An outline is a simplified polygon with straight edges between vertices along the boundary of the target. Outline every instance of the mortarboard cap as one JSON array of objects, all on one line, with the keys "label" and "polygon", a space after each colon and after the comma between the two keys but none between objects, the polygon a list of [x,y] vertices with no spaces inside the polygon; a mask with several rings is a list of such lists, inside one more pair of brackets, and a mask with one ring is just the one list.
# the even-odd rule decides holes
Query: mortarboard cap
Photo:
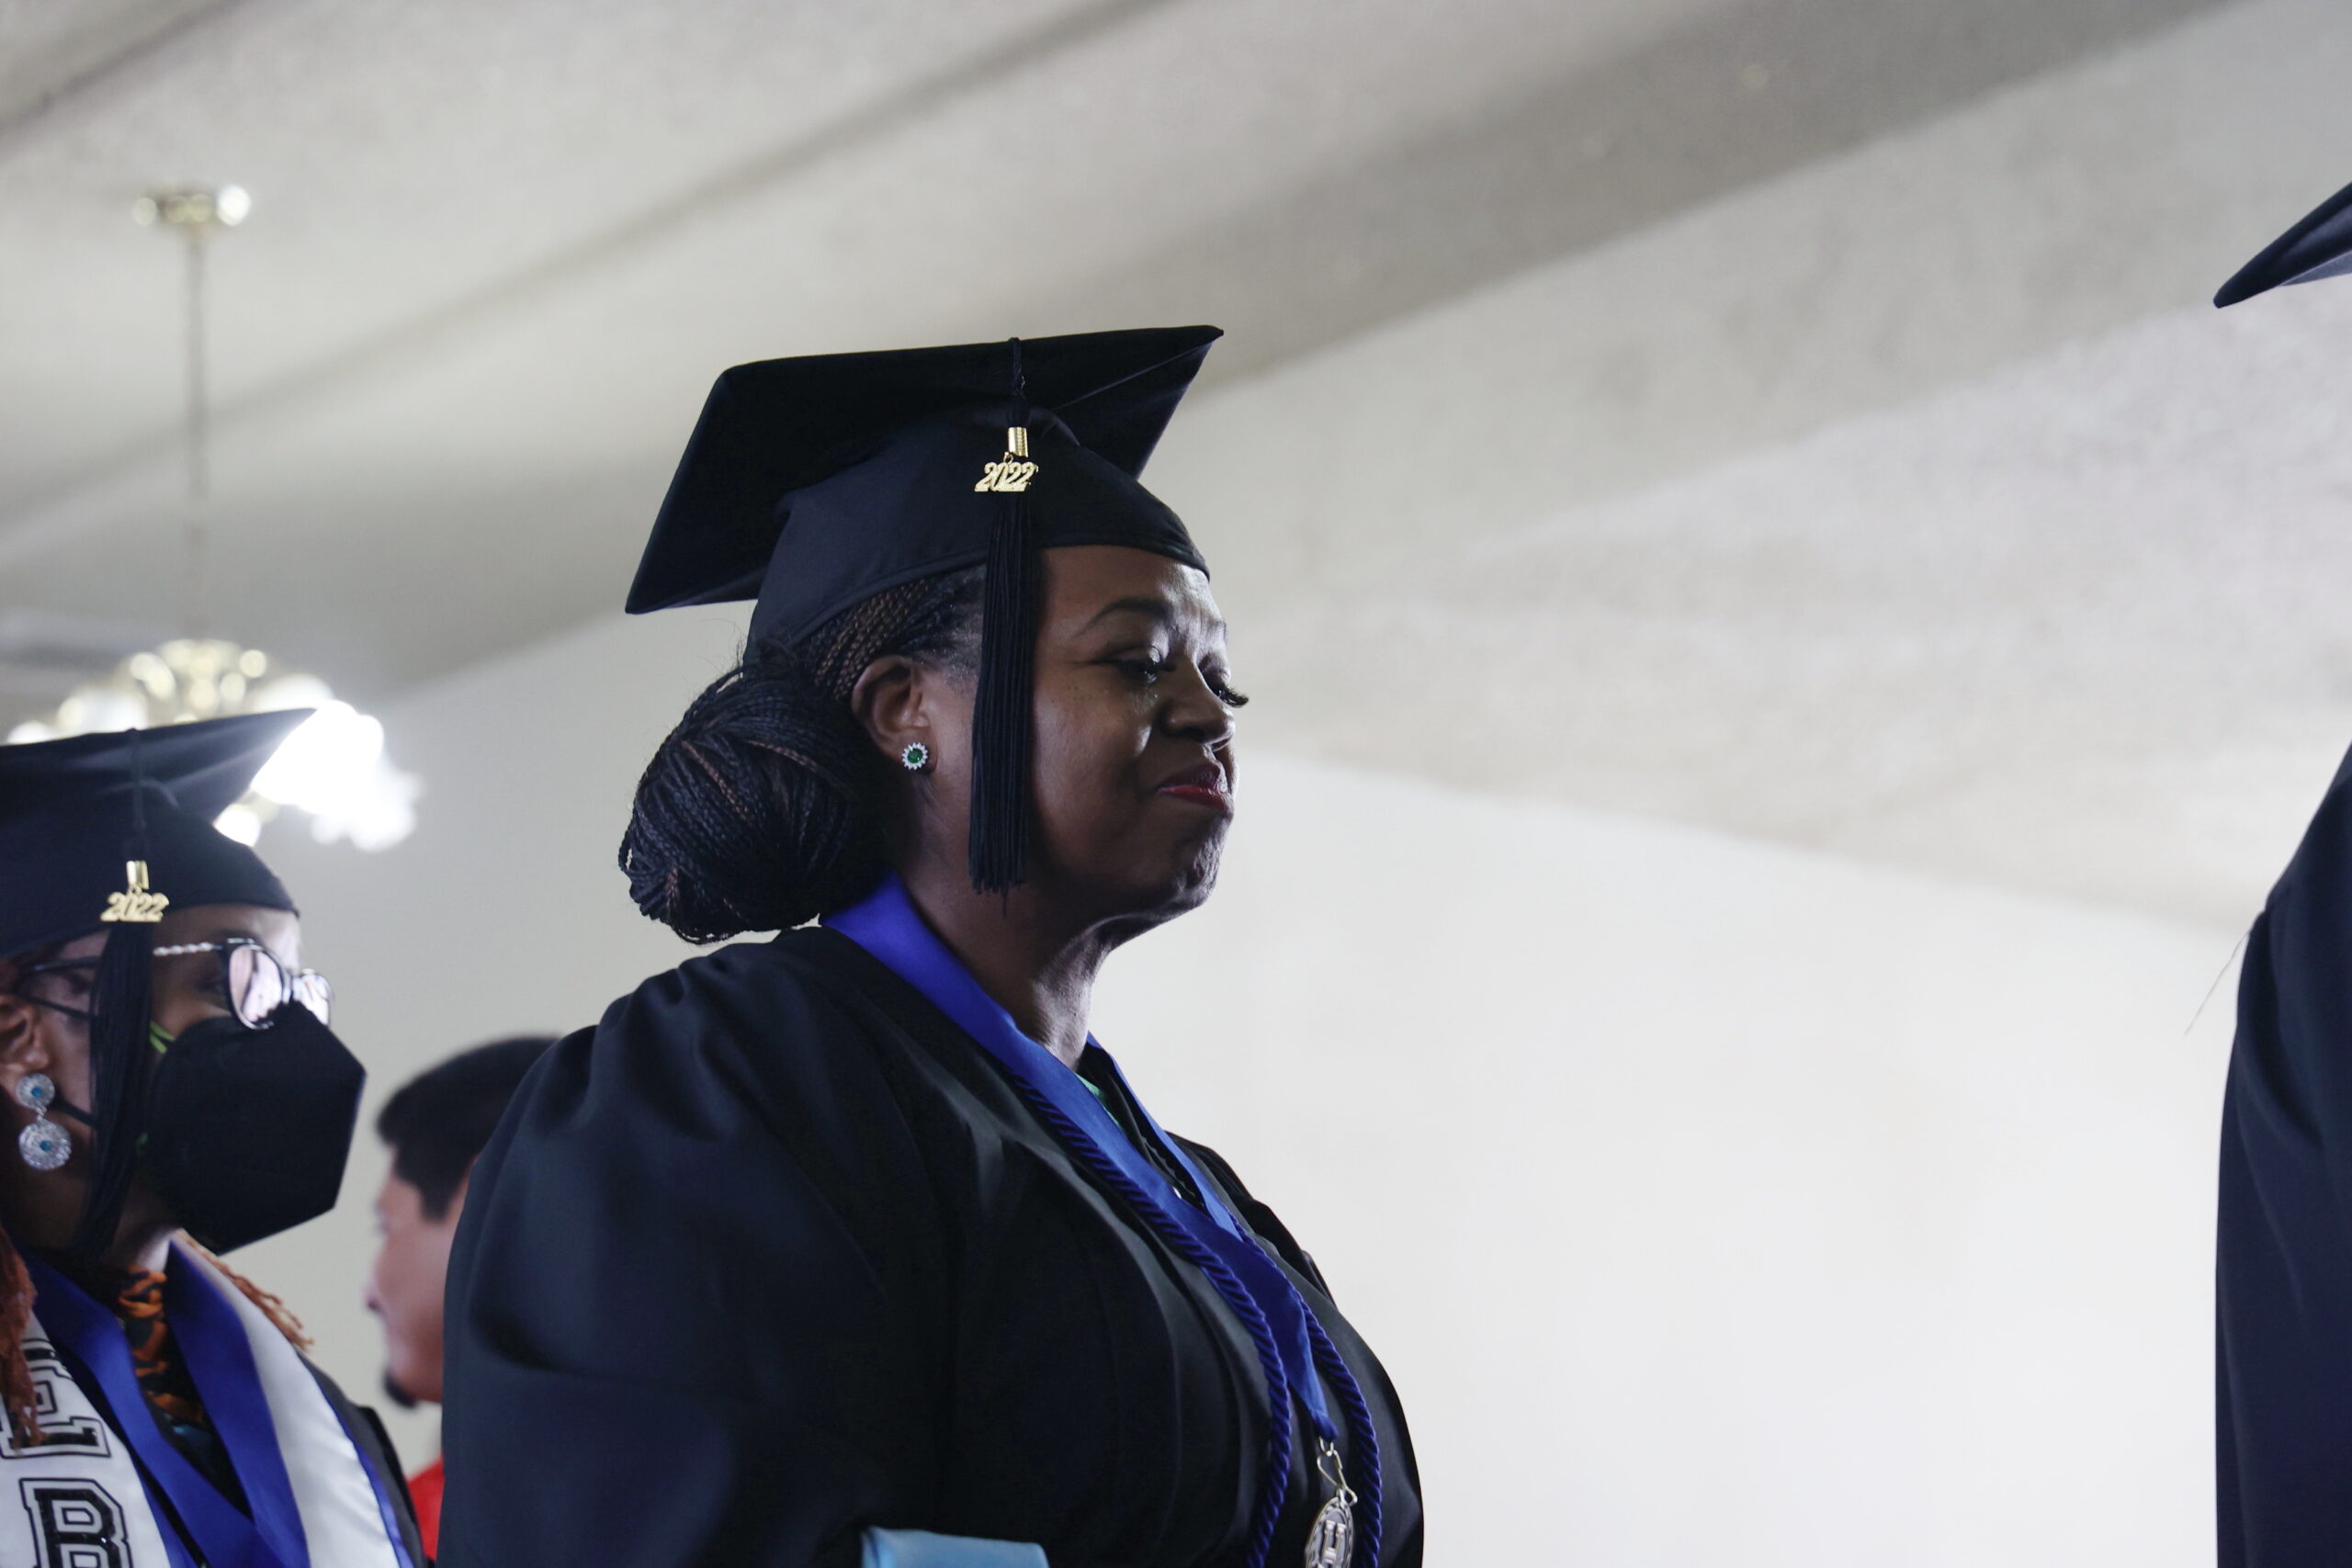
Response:
[{"label": "mortarboard cap", "polygon": [[110,897],[125,890],[126,862],[145,862],[150,887],[175,907],[235,902],[292,910],[286,889],[252,850],[218,831],[213,819],[245,793],[252,780],[309,710],[292,710],[0,747],[0,958],[101,930]]},{"label": "mortarboard cap", "polygon": [[2233,305],[2279,286],[2304,283],[2352,272],[2352,186],[2346,186],[2292,227],[2239,270],[2215,295],[2216,307]]},{"label": "mortarboard cap", "polygon": [[752,598],[752,639],[789,646],[870,596],[910,581],[987,563],[976,724],[970,867],[976,886],[1000,891],[1021,879],[1029,819],[1030,697],[1036,609],[1036,551],[1057,546],[1101,543],[1137,547],[1206,570],[1182,523],[1137,478],[1219,330],[1197,326],[764,361],[726,370],[712,389],[658,516],[626,606],[631,613]]},{"label": "mortarboard cap", "polygon": [[714,385],[663,502],[626,604],[629,613],[754,598],[753,637],[792,643],[842,610],[899,582],[984,561],[1002,502],[976,487],[987,464],[1004,453],[1007,429],[1026,419],[1038,470],[1023,498],[1040,547],[1076,542],[1131,543],[1199,561],[1179,522],[1136,479],[1219,330],[1188,327],[765,361],[731,367]]}]

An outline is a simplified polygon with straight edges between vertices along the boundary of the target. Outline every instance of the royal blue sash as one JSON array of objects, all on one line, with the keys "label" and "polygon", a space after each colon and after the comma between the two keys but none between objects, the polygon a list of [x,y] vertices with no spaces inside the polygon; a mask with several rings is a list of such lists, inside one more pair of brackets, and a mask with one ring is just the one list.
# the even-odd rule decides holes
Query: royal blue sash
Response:
[{"label": "royal blue sash", "polygon": [[252,1507],[250,1518],[227,1499],[178,1450],[159,1427],[139,1387],[126,1331],[112,1311],[37,1256],[22,1254],[35,1289],[41,1326],[96,1380],[119,1432],[136,1455],[151,1489],[161,1489],[170,1507],[151,1506],[175,1562],[187,1561],[170,1521],[175,1514],[210,1568],[310,1568],[306,1538],[243,1326],[233,1311],[192,1268],[168,1269],[164,1301],[172,1335]]},{"label": "royal blue sash", "polygon": [[1252,1335],[1268,1383],[1272,1414],[1268,1482],[1253,1559],[1261,1561],[1289,1481],[1290,1404],[1295,1396],[1320,1438],[1335,1442],[1339,1434],[1324,1391],[1327,1377],[1348,1406],[1358,1475],[1350,1477],[1364,1499],[1366,1562],[1377,1562],[1380,1462],[1376,1432],[1354,1379],[1288,1276],[1226,1205],[1189,1154],[1159,1130],[1109,1056],[1090,1034],[1089,1047],[1101,1054],[1150,1132],[1183,1167],[1203,1201],[1189,1202],[1125,1134],[1081,1077],[1023,1032],[922,919],[897,874],[888,873],[873,894],[822,921],[890,968],[985,1049],[1073,1154],[1135,1201],[1155,1231],[1204,1270]]}]

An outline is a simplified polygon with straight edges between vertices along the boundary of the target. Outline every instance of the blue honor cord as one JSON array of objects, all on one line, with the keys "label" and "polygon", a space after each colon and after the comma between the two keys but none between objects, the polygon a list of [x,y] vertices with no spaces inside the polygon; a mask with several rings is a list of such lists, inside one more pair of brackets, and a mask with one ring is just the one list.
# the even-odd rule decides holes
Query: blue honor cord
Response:
[{"label": "blue honor cord", "polygon": [[1182,1166],[1204,1200],[1199,1208],[1185,1201],[1119,1127],[1090,1084],[1023,1032],[929,928],[893,873],[864,901],[824,918],[823,924],[855,942],[922,994],[994,1057],[1032,1109],[1082,1166],[1127,1201],[1173,1250],[1201,1269],[1250,1333],[1267,1382],[1270,1412],[1266,1484],[1261,1489],[1248,1563],[1262,1568],[1287,1495],[1292,1458],[1292,1411],[1295,1399],[1319,1438],[1317,1468],[1335,1488],[1309,1536],[1312,1553],[1335,1506],[1346,1517],[1358,1496],[1337,1467],[1339,1431],[1324,1394],[1327,1381],[1344,1404],[1362,1481],[1363,1529],[1344,1532],[1366,1564],[1377,1563],[1380,1534],[1380,1452],[1371,1413],[1351,1371],[1290,1279],[1222,1201],[1191,1156],[1157,1127],[1113,1061],[1110,1068],[1149,1130]]}]

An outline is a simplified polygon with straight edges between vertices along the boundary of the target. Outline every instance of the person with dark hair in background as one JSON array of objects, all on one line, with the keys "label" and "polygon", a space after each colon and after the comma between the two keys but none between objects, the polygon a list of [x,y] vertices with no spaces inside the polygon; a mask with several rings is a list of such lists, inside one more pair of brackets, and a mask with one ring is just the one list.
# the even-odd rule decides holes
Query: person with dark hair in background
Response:
[{"label": "person with dark hair in background", "polygon": [[253,851],[213,827],[304,714],[287,712],[0,747],[0,1091],[13,1131],[0,1181],[0,1385],[8,1506],[0,1507],[0,1563],[82,1568],[423,1568],[424,1557],[394,1455],[372,1413],[355,1405],[300,1352],[309,1344],[285,1308],[214,1257],[324,1214],[336,1201],[364,1085],[364,1069],[327,1027],[332,997],[322,977],[299,966],[300,922],[284,886]]},{"label": "person with dark hair in background", "polygon": [[659,975],[554,1050],[481,1158],[451,1262],[445,1438],[451,1468],[443,1559],[457,1567],[737,1568],[1412,1568],[1423,1560],[1419,1481],[1399,1400],[1305,1250],[1216,1153],[1162,1131],[1087,1025],[1094,974],[1108,953],[1208,897],[1232,814],[1235,710],[1222,619],[1185,527],[1136,478],[1216,333],[1191,328],[767,362],[727,371],[711,394],[648,545],[629,608],[756,599],[745,658],[693,703],[641,780],[621,860],[640,908],[697,942],[775,929]]},{"label": "person with dark hair in background", "polygon": [[[2217,1513],[2220,1568],[2339,1568],[2352,1562],[2352,756],[2347,756],[2246,940],[2222,1122],[2217,1268]],[[2352,186],[2346,187],[2264,249],[2221,288],[2215,305],[2232,306],[2278,287],[2352,273]]]},{"label": "person with dark hair in background", "polygon": [[[473,1165],[531,1067],[554,1042],[551,1036],[524,1036],[497,1041],[463,1051],[417,1076],[390,1097],[378,1114],[376,1131],[392,1154],[391,1168],[374,1200],[379,1243],[366,1285],[366,1305],[382,1321],[387,1350],[385,1391],[402,1406],[441,1402],[443,1393],[444,1296],[450,1250]],[[445,1475],[444,1461],[439,1458],[408,1481],[424,1551],[435,1556]]]}]

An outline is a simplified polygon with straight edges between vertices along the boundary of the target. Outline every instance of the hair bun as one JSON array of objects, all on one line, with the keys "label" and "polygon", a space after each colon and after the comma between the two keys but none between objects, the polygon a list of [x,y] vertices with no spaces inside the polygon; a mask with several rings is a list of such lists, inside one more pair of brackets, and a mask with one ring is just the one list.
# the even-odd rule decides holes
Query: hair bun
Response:
[{"label": "hair bun", "polygon": [[773,650],[754,650],[741,665],[701,693],[657,750],[640,780],[619,858],[639,909],[695,943],[797,926],[863,892],[883,865],[877,807],[880,757],[842,704],[794,660]]}]

